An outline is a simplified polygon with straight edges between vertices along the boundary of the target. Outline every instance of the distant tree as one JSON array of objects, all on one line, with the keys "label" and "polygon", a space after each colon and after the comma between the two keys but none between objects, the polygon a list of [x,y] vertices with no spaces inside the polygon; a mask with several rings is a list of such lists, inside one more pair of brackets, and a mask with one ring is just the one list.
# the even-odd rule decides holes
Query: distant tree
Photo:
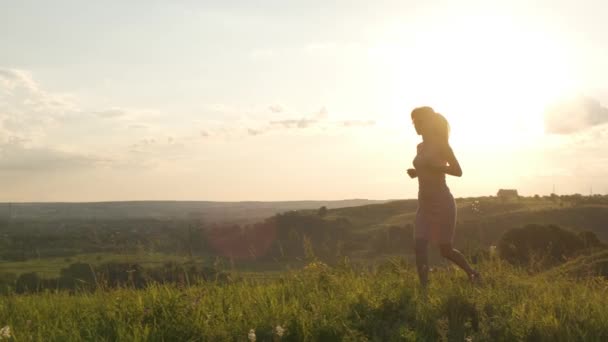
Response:
[{"label": "distant tree", "polygon": [[16,292],[19,293],[33,292],[37,292],[40,288],[41,279],[36,272],[27,272],[29,273],[24,273],[19,276],[16,282]]},{"label": "distant tree", "polygon": [[96,286],[96,276],[93,269],[91,265],[87,263],[74,263],[68,267],[61,270],[59,280],[59,287],[66,289],[94,289]]},{"label": "distant tree", "polygon": [[556,195],[555,193],[551,193],[550,195],[550,199],[555,203],[559,202],[560,196]]},{"label": "distant tree", "polygon": [[317,214],[318,212],[318,216],[323,217],[325,217],[327,215],[328,209],[327,210],[326,206],[323,206],[319,208]]},{"label": "distant tree", "polygon": [[111,287],[129,286],[137,288],[144,288],[148,282],[148,277],[143,267],[139,264],[127,263],[122,263],[110,262],[97,267],[97,278],[99,282]]},{"label": "distant tree", "polygon": [[8,293],[10,289],[14,289],[15,283],[17,279],[17,275],[15,273],[5,272],[1,272],[0,275],[0,295]]}]

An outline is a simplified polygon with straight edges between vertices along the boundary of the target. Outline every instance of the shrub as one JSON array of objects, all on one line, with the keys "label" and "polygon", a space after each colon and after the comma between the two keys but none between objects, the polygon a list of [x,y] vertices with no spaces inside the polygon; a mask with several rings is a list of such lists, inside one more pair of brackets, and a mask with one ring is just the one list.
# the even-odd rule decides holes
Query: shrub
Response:
[{"label": "shrub", "polygon": [[498,250],[501,257],[513,265],[524,266],[532,266],[544,268],[553,266],[562,263],[584,251],[604,246],[591,231],[577,234],[554,225],[543,225],[531,224],[521,228],[511,229],[503,235],[498,244]]}]

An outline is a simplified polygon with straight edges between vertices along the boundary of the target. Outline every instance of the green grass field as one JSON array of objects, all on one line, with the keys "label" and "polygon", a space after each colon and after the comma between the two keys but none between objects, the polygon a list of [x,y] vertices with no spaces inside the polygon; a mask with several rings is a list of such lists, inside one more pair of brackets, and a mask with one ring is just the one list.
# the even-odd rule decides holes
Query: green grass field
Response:
[{"label": "green grass field", "polygon": [[[6,262],[0,261],[0,269],[4,272],[19,274],[30,272],[35,272],[44,278],[50,278],[58,276],[62,268],[67,268],[70,264],[77,263],[87,263],[93,265],[112,262],[131,263],[136,263],[146,267],[152,267],[161,265],[168,262],[183,263],[190,261],[189,257],[158,253],[117,254],[103,253],[90,253],[88,254],[80,254],[68,257],[63,257],[34,259],[18,262]],[[204,261],[200,258],[195,258],[194,262],[200,263]]]},{"label": "green grass field", "polygon": [[[555,267],[533,274],[494,258],[480,257],[478,266],[485,278],[481,285],[471,285],[463,272],[450,267],[431,248],[431,285],[427,292],[420,289],[412,261],[411,224],[415,215],[416,201],[406,200],[378,204],[328,210],[322,217],[314,209],[287,219],[282,229],[300,228],[301,234],[317,233],[317,240],[310,243],[311,253],[304,247],[302,252],[280,262],[272,258],[233,260],[215,257],[210,250],[200,250],[188,257],[187,241],[191,236],[184,222],[175,225],[145,221],[97,222],[91,231],[91,222],[75,222],[66,231],[54,222],[13,222],[0,237],[5,252],[12,248],[15,256],[25,250],[29,257],[21,261],[0,260],[0,273],[18,275],[33,271],[43,278],[57,277],[61,270],[77,262],[94,266],[112,262],[137,264],[150,269],[169,262],[211,265],[231,275],[220,282],[212,281],[189,285],[155,285],[139,290],[130,288],[112,289],[101,286],[94,292],[45,291],[40,293],[0,295],[0,341],[9,326],[13,341],[248,341],[252,328],[257,341],[608,341],[608,255],[606,250],[578,255]],[[573,231],[593,231],[602,241],[607,239],[608,205],[546,198],[523,198],[505,203],[495,198],[458,198],[458,221],[455,245],[471,257],[476,248],[483,251],[496,244],[504,232],[530,223],[555,224]],[[307,264],[307,260],[322,258],[313,252],[322,249],[326,232],[340,226],[340,220],[347,222],[347,230],[333,238],[342,240],[350,249],[340,256],[351,263],[341,263],[329,252],[332,268],[319,262]],[[149,235],[176,248],[175,252],[136,247]],[[74,251],[63,257],[35,257],[40,249],[49,252],[60,250]],[[112,241],[122,242],[119,252],[87,253],[89,246],[111,251]],[[102,234],[109,229],[122,237],[104,240]],[[101,243],[91,244],[90,233],[99,234]],[[129,235],[133,226],[140,230]],[[291,249],[303,247],[292,243]]]},{"label": "green grass field", "polygon": [[[470,284],[463,273],[450,267],[444,267],[431,272],[431,285],[426,293],[419,288],[415,272],[409,264],[394,260],[370,270],[346,265],[330,268],[316,262],[300,270],[284,273],[278,277],[262,280],[245,279],[226,284],[206,283],[184,288],[169,286],[156,286],[143,290],[123,289],[71,295],[67,293],[46,293],[31,295],[9,295],[0,299],[0,327],[9,325],[15,341],[246,341],[250,330],[254,330],[258,341],[608,341],[608,280],[597,278],[575,280],[554,274],[530,276],[497,260],[486,261],[479,266],[485,278],[481,285]],[[282,336],[277,335],[277,326],[284,330]]]}]

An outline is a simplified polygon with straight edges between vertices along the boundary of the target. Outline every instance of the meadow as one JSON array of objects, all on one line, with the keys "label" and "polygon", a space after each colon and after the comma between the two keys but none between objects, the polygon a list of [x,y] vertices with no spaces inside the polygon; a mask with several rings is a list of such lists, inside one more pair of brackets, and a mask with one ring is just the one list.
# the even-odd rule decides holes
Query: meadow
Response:
[{"label": "meadow", "polygon": [[[262,222],[247,225],[219,224],[199,228],[200,221],[135,219],[87,220],[16,220],[0,223],[0,281],[0,340],[27,341],[545,341],[608,341],[608,253],[604,242],[608,232],[608,197],[523,197],[513,202],[490,197],[458,199],[459,219],[456,244],[484,275],[481,284],[471,284],[463,273],[434,255],[429,289],[420,288],[412,260],[411,231],[416,202],[409,200],[345,208],[290,211],[275,215]],[[19,287],[19,282],[34,275],[44,286]],[[100,277],[113,275],[124,280],[111,286]],[[112,273],[102,273],[104,265],[119,265]],[[548,242],[534,245],[529,240]],[[142,281],[135,287],[134,277]]]},{"label": "meadow", "polygon": [[311,262],[306,267],[266,279],[241,278],[227,283],[207,282],[189,286],[159,285],[142,290],[127,289],[101,290],[90,293],[45,292],[36,294],[3,296],[0,303],[0,326],[10,326],[13,341],[246,341],[250,340],[263,341],[606,341],[608,337],[608,281],[604,278],[590,277],[580,280],[556,273],[531,275],[500,260],[491,258],[477,265],[484,275],[482,284],[471,284],[462,272],[449,267],[437,267],[431,274],[431,283],[426,291],[419,287],[415,271],[409,263],[395,258],[371,268],[344,262],[331,268],[320,262]]}]

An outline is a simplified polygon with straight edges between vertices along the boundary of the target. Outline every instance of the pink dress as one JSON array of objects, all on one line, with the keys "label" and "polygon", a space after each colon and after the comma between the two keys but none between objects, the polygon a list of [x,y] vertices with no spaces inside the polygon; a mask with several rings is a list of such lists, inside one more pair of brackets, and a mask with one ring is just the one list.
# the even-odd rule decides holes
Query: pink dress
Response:
[{"label": "pink dress", "polygon": [[417,154],[413,162],[416,171],[419,184],[418,203],[418,209],[416,215],[414,234],[414,238],[430,241],[439,244],[444,244],[453,243],[456,218],[456,207],[454,199],[446,183],[445,173],[433,169],[430,165],[444,164],[448,162],[441,158],[438,152],[429,148],[425,149],[423,143],[418,145]]}]

